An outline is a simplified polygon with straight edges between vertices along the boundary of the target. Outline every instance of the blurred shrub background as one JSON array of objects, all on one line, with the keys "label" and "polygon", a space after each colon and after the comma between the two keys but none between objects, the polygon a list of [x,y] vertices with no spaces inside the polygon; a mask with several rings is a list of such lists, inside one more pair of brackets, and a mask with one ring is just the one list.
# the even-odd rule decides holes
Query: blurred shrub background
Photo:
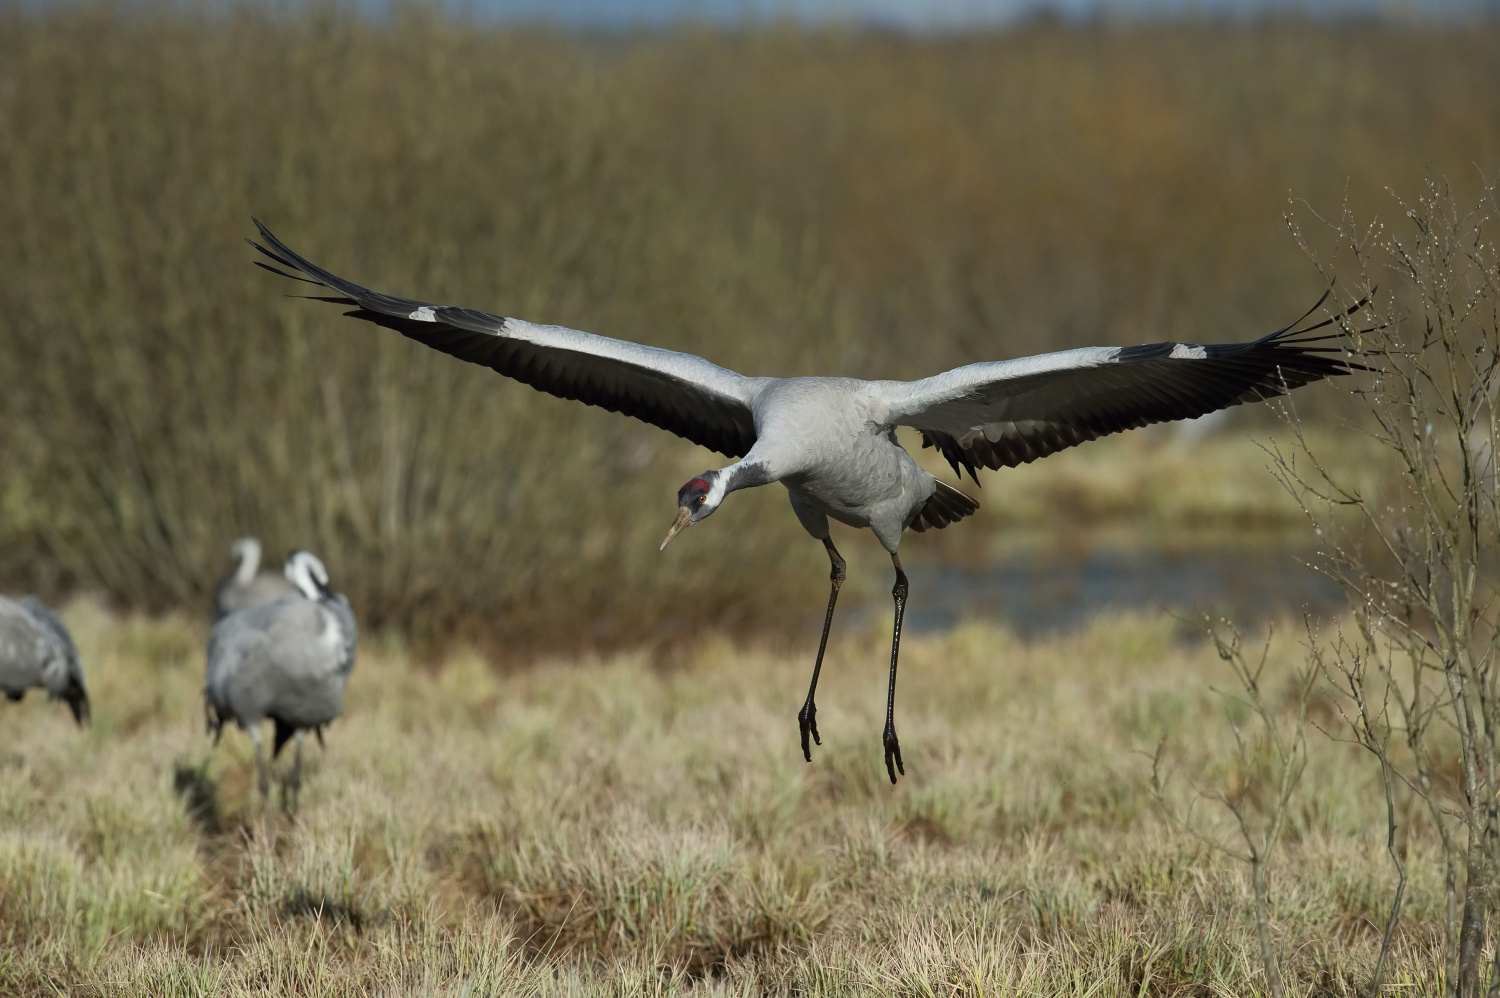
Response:
[{"label": "blurred shrub background", "polygon": [[[376,23],[334,8],[287,15],[249,8],[217,15],[84,4],[43,14],[0,11],[0,586],[46,592],[91,589],[130,609],[203,604],[238,534],[259,533],[273,554],[294,545],[317,549],[368,625],[400,627],[419,642],[459,635],[519,648],[658,640],[703,627],[744,629],[797,599],[814,627],[827,561],[789,515],[780,489],[755,490],[659,556],[679,483],[722,459],[627,419],[550,398],[287,295],[299,288],[251,267],[251,214],[329,269],[376,288],[697,352],[746,373],[916,377],[956,364],[1095,343],[1243,339],[1281,325],[1318,297],[1320,278],[1285,231],[1289,194],[1332,212],[1346,193],[1362,216],[1398,210],[1387,194],[1439,176],[1472,193],[1500,164],[1500,30],[1266,21],[1231,25],[1027,28],[957,39],[778,27],[585,36],[481,27],[413,11]],[[1008,526],[1007,505],[991,488],[966,544]]]}]

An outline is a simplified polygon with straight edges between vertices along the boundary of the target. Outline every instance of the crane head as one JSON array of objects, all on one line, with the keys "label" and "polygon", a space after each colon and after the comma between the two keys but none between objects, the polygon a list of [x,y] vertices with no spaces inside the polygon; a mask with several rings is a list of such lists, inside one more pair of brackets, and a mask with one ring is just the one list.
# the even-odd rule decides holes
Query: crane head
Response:
[{"label": "crane head", "polygon": [[327,571],[320,559],[306,550],[293,550],[288,554],[284,567],[284,575],[307,599],[316,601],[324,596],[331,596]]},{"label": "crane head", "polygon": [[711,515],[719,506],[727,492],[718,472],[710,471],[691,480],[680,489],[678,495],[679,508],[678,513],[661,545],[662,550],[683,529]]},{"label": "crane head", "polygon": [[261,545],[257,538],[249,535],[235,540],[231,546],[231,551],[237,562],[235,578],[242,585],[248,585],[253,579],[258,569],[261,556]]}]

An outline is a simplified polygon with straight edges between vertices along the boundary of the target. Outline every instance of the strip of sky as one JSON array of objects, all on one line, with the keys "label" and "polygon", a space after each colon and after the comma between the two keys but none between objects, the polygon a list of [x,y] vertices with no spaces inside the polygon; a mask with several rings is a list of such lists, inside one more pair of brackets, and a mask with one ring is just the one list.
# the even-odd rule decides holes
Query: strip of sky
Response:
[{"label": "strip of sky", "polygon": [[[940,33],[1002,28],[1043,16],[1066,22],[1164,20],[1251,20],[1266,16],[1301,16],[1319,20],[1347,18],[1459,23],[1482,18],[1500,18],[1500,0],[418,0],[414,6],[436,7],[453,16],[483,23],[550,26],[578,30],[656,29],[692,22],[731,27],[784,22],[810,27],[839,26]],[[347,0],[352,7],[368,15],[384,16],[409,0]],[[40,12],[68,4],[71,0],[0,0],[0,11],[9,6]],[[210,8],[236,6],[235,0],[207,0],[187,7]],[[323,0],[273,0],[272,7],[294,8]]]}]

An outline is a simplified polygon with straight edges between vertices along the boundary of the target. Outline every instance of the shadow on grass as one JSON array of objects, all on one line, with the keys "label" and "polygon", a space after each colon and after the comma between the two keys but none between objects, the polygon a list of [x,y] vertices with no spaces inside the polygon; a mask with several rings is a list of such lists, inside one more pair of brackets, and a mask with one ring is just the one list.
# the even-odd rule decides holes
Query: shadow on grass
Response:
[{"label": "shadow on grass", "polygon": [[291,891],[280,906],[281,914],[291,917],[303,917],[326,921],[333,927],[347,926],[357,934],[363,934],[372,919],[360,903],[350,900],[340,901],[322,893],[299,887]]},{"label": "shadow on grass", "polygon": [[187,816],[200,833],[206,837],[217,837],[223,833],[223,822],[217,795],[218,787],[216,782],[208,776],[206,763],[202,766],[196,766],[180,760],[174,763],[173,790],[183,801]]}]

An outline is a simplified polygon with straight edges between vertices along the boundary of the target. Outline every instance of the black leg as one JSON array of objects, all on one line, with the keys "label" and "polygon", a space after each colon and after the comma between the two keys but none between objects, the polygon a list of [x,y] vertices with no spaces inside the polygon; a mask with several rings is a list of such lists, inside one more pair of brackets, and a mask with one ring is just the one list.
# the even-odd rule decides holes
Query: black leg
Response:
[{"label": "black leg", "polygon": [[296,814],[302,781],[303,753],[303,744],[305,736],[305,729],[300,729],[296,732],[294,749],[295,755],[293,767],[283,786],[283,808],[290,814]]},{"label": "black leg", "polygon": [[830,558],[831,566],[831,591],[816,660],[806,700],[798,715],[802,748],[806,761],[811,761],[809,737],[816,744],[821,744],[816,724],[815,692],[825,652],[837,598],[842,584],[846,576],[846,564],[829,538],[824,538],[823,542]]},{"label": "black leg", "polygon": [[894,702],[901,630],[908,590],[908,582],[897,555],[893,553],[892,558],[896,573],[896,580],[892,592],[895,604],[895,613],[888,693],[887,715],[883,738],[886,765],[892,784],[897,783],[897,772],[904,773],[899,743],[894,726]]}]

